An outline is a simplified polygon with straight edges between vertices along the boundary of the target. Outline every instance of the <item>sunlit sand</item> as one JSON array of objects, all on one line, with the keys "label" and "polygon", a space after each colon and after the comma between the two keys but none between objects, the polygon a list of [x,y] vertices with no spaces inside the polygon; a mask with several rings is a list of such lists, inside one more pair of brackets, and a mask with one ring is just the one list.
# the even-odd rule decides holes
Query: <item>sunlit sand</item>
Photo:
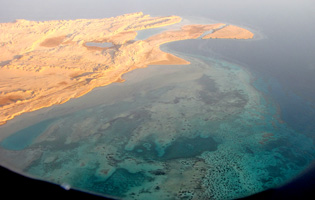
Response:
[{"label": "sunlit sand", "polygon": [[[1,76],[0,83],[0,125],[20,114],[66,102],[70,99],[79,97],[89,92],[94,88],[122,81],[121,75],[137,68],[143,68],[149,65],[180,65],[189,64],[188,61],[160,50],[160,45],[178,40],[197,39],[206,32],[212,30],[217,30],[203,37],[203,39],[210,38],[225,38],[248,39],[253,37],[252,32],[239,27],[221,24],[199,25],[185,25],[179,30],[168,30],[143,40],[135,40],[138,30],[167,26],[181,22],[181,18],[177,16],[159,17],[151,17],[140,12],[104,19],[89,19],[67,20],[37,22],[37,21],[18,20],[12,23],[0,23],[0,72]],[[113,47],[89,46],[85,44],[92,43],[112,43]]]}]

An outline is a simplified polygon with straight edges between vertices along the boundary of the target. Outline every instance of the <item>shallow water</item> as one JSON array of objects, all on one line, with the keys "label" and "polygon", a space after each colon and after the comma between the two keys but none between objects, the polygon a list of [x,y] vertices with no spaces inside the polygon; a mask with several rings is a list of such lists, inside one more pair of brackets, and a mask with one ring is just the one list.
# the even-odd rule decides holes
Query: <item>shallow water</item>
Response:
[{"label": "shallow water", "polygon": [[[173,1],[146,2],[137,0],[130,3],[122,1],[109,2],[94,0],[90,2],[52,1],[45,4],[38,4],[37,0],[26,2],[19,1],[19,5],[11,1],[2,1],[0,20],[4,22],[20,18],[35,20],[92,18],[110,17],[141,10],[146,14],[159,15],[176,15],[201,18],[205,24],[211,19],[255,29],[255,39],[246,41],[240,40],[190,40],[171,43],[166,47],[190,60],[193,64],[186,66],[154,66],[144,69],[139,69],[125,75],[126,82],[113,84],[107,87],[99,88],[80,98],[72,100],[64,104],[19,116],[0,128],[0,155],[1,165],[27,175],[91,192],[128,199],[231,199],[251,194],[286,183],[302,171],[315,157],[313,140],[315,127],[314,93],[314,26],[310,26],[314,20],[313,1],[246,1],[246,5],[235,1],[225,0],[215,3],[211,1],[196,1],[192,3]],[[139,32],[137,39],[144,39],[163,30],[161,29],[150,29]],[[76,9],[61,11],[60,7],[68,8],[76,4]],[[48,4],[49,9],[43,12]]]},{"label": "shallow water", "polygon": [[165,27],[160,27],[162,28],[156,28],[146,29],[138,31],[137,30],[137,35],[135,39],[138,40],[144,40],[150,37],[151,36],[155,35],[164,31],[167,30]]},{"label": "shallow water", "polygon": [[[127,199],[148,199],[201,198],[229,199],[249,195],[284,183],[305,168],[313,158],[314,152],[312,143],[307,137],[296,132],[280,120],[277,105],[251,85],[253,77],[240,66],[221,60],[185,55],[193,64],[185,66],[152,66],[148,68],[136,70],[125,75],[126,82],[105,87],[85,96],[85,101],[97,98],[96,94],[102,94],[104,98],[98,97],[98,103],[89,107],[77,109],[61,116],[56,120],[44,121],[19,131],[5,139],[0,145],[4,148],[23,152],[28,156],[29,150],[41,152],[34,157],[25,156],[25,160],[17,161],[27,163],[32,160],[22,171],[27,174],[59,184],[66,184],[72,187],[99,194]],[[25,144],[16,141],[19,136],[44,125],[48,128],[38,128],[36,134]],[[62,110],[70,109],[81,100],[77,99],[62,105]],[[112,101],[106,101],[109,95]]]},{"label": "shallow water", "polygon": [[34,138],[35,139],[46,130],[49,126],[54,120],[46,120],[30,126],[17,132],[3,140],[0,144],[3,148],[10,150],[21,150],[26,148],[33,143]]}]

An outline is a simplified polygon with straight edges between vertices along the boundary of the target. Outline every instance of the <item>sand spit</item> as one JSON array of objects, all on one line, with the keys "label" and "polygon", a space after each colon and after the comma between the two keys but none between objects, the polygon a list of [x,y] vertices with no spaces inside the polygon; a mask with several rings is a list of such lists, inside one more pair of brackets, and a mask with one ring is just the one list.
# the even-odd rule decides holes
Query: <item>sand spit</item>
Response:
[{"label": "sand spit", "polygon": [[231,25],[227,25],[222,28],[212,31],[214,32],[207,35],[206,35],[201,39],[207,39],[211,38],[215,39],[219,38],[222,39],[249,39],[253,38],[254,34],[248,30],[245,29],[237,26]]},{"label": "sand spit", "polygon": [[[4,23],[0,24],[0,116],[0,125],[20,114],[63,103],[70,99],[79,97],[87,93],[96,87],[104,86],[114,82],[122,82],[121,75],[134,69],[141,68],[151,65],[177,65],[190,64],[185,60],[160,50],[159,46],[165,43],[182,40],[199,38],[204,32],[217,29],[225,24],[199,25],[187,25],[178,30],[169,30],[140,41],[134,40],[139,30],[166,26],[180,22],[181,18],[177,16],[159,17],[151,17],[140,12],[104,19],[81,19],[75,20],[37,21],[17,20],[12,23]],[[239,27],[229,25],[202,38],[229,38],[246,39],[254,37],[252,33]],[[104,43],[105,42],[112,43],[113,47],[93,47],[85,45],[92,42]]]}]

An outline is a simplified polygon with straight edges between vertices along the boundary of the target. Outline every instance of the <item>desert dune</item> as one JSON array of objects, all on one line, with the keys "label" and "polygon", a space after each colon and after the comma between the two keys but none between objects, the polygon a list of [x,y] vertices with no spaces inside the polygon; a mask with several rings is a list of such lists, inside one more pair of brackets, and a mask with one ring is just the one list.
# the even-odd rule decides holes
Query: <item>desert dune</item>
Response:
[{"label": "desert dune", "polygon": [[[121,75],[134,69],[146,67],[150,65],[178,65],[190,64],[186,60],[160,50],[160,44],[181,40],[200,38],[206,31],[217,30],[203,37],[203,39],[212,38],[225,38],[248,39],[254,37],[251,32],[242,28],[230,25],[219,24],[201,25],[185,25],[179,30],[168,30],[143,40],[135,40],[138,30],[161,27],[178,23],[182,20],[179,16],[157,17],[151,17],[140,12],[104,19],[85,19],[71,20],[37,21],[17,20],[11,23],[0,23],[0,104],[0,125],[20,114],[63,103],[70,99],[79,97],[89,92],[94,88],[107,85],[114,82],[122,82]],[[91,43],[113,43],[112,47],[102,47],[85,45]]]}]

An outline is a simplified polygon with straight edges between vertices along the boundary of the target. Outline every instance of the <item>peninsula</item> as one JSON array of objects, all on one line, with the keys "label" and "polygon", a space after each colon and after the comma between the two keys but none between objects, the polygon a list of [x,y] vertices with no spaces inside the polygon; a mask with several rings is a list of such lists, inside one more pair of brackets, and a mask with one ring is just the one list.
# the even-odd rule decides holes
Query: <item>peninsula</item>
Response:
[{"label": "peninsula", "polygon": [[[253,37],[253,33],[240,27],[220,23],[205,25],[184,25],[178,30],[167,30],[143,40],[135,40],[138,30],[167,26],[181,22],[181,18],[177,16],[157,17],[151,17],[140,12],[104,19],[81,19],[73,20],[37,21],[17,20],[11,23],[0,23],[0,116],[0,126],[20,114],[63,103],[70,99],[79,97],[89,92],[94,88],[107,85],[114,82],[122,82],[121,75],[137,68],[143,68],[149,65],[181,65],[190,64],[186,60],[160,50],[160,45],[170,42],[189,39],[225,38],[238,39],[248,39]],[[89,43],[111,43],[104,47],[87,45]]]}]

